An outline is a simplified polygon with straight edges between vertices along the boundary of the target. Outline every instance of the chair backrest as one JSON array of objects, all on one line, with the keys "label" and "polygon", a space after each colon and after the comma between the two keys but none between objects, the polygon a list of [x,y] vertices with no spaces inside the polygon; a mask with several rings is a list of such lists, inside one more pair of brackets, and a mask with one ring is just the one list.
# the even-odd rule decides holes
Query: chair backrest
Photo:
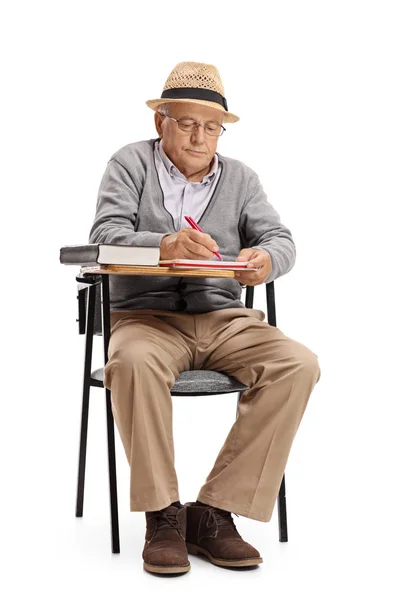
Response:
[{"label": "chair backrest", "polygon": [[[94,335],[102,335],[103,328],[102,325],[102,309],[101,286],[101,276],[90,277],[92,278],[77,277],[78,285],[78,312],[79,334],[86,334],[86,324],[89,296],[89,287],[95,286],[94,303]],[[276,326],[275,296],[274,291],[274,282],[266,283],[267,309],[267,318],[269,324]],[[254,286],[246,286],[245,304],[246,308],[253,308],[254,294]]]}]

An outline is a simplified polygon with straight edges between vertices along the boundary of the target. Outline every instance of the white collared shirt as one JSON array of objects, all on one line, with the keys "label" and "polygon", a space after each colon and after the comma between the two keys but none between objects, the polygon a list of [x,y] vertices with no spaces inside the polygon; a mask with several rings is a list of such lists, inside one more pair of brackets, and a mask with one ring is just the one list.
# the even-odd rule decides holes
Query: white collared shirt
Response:
[{"label": "white collared shirt", "polygon": [[212,166],[210,172],[204,176],[201,182],[188,182],[185,176],[178,170],[165,153],[162,146],[162,140],[155,142],[154,151],[155,163],[164,197],[164,203],[165,207],[172,216],[176,231],[189,226],[185,219],[185,215],[190,216],[198,223],[211,198],[220,176],[222,167],[219,163],[217,154],[214,155]]}]

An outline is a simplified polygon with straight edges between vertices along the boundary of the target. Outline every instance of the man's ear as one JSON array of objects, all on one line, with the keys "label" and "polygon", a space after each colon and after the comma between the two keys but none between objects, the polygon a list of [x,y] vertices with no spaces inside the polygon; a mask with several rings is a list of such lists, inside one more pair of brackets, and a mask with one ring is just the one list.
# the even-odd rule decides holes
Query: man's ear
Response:
[{"label": "man's ear", "polygon": [[165,117],[164,117],[157,112],[156,111],[154,117],[155,125],[156,129],[159,136],[162,140],[162,122],[163,122]]}]

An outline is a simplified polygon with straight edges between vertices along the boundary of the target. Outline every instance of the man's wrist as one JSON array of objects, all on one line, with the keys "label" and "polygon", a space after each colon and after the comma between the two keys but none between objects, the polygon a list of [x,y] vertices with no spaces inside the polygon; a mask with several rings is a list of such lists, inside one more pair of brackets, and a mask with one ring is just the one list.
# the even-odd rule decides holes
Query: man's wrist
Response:
[{"label": "man's wrist", "polygon": [[161,238],[160,245],[160,258],[161,260],[164,258],[163,253],[165,249],[165,239],[171,234],[166,234]]}]

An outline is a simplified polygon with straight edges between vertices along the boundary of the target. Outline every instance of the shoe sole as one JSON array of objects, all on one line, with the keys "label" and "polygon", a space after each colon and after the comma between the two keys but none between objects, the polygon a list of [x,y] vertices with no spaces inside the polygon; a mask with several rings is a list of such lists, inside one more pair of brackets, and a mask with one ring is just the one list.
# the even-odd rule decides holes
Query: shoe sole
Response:
[{"label": "shoe sole", "polygon": [[260,557],[256,557],[252,558],[235,560],[235,559],[227,560],[229,559],[219,559],[212,556],[212,554],[205,549],[191,543],[186,542],[186,546],[189,554],[193,555],[197,555],[201,554],[205,556],[212,563],[218,566],[222,566],[239,567],[256,565],[262,563],[263,559]]},{"label": "shoe sole", "polygon": [[144,562],[143,566],[146,571],[154,573],[169,574],[180,573],[184,573],[189,571],[191,567],[190,562],[186,565],[168,566],[154,565]]}]

